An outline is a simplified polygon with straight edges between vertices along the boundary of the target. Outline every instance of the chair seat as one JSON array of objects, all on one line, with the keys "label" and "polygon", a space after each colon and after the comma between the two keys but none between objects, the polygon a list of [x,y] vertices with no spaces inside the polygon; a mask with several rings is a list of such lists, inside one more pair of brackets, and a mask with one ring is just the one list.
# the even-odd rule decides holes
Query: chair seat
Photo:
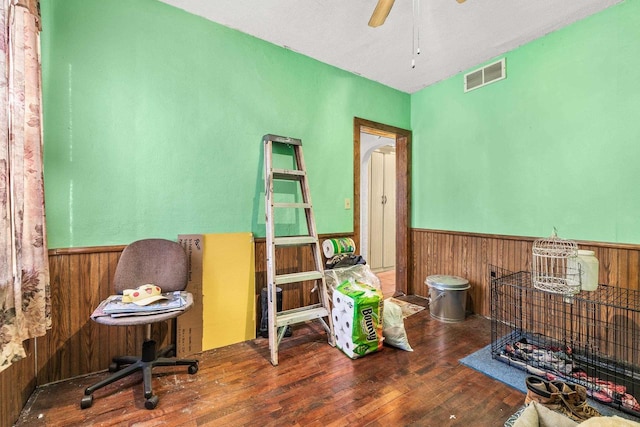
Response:
[{"label": "chair seat", "polygon": [[129,326],[142,325],[159,322],[178,317],[193,306],[193,295],[188,292],[183,292],[186,302],[186,303],[181,310],[170,311],[166,313],[143,315],[137,315],[118,317],[113,317],[106,315],[96,316],[92,315],[91,319],[98,323],[113,326]]}]

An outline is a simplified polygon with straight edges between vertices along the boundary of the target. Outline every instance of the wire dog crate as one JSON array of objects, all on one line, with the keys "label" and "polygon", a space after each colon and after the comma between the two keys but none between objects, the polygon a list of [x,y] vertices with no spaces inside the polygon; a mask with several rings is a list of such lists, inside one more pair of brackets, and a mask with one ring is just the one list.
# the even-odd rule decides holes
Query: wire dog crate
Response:
[{"label": "wire dog crate", "polygon": [[602,285],[594,292],[582,292],[572,295],[543,291],[534,287],[530,272],[523,271],[513,272],[490,265],[491,283],[491,352],[493,358],[526,371],[531,374],[550,379],[558,379],[585,386],[590,397],[636,416],[640,416],[640,320],[640,291]]}]

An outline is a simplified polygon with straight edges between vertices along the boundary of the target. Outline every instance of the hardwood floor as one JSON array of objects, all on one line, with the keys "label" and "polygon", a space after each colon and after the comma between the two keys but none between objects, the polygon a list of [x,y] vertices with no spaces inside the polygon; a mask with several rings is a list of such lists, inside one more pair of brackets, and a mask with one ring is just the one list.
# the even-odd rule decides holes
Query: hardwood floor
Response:
[{"label": "hardwood floor", "polygon": [[85,387],[104,377],[105,372],[49,385],[37,389],[25,407],[16,426],[210,426],[345,426],[401,426],[405,425],[434,426],[502,426],[505,420],[520,407],[524,399],[524,394],[458,363],[460,358],[477,350],[490,342],[490,321],[474,315],[459,323],[445,324],[431,318],[427,309],[405,319],[405,327],[414,352],[407,352],[389,347],[358,360],[351,360],[340,351],[328,345],[323,331],[317,323],[297,325],[291,338],[285,338],[280,346],[278,367],[270,366],[267,340],[261,338],[198,354],[200,371],[190,376],[184,368],[158,368],[154,375],[154,392],[161,398],[156,410],[145,410],[140,374],[132,376],[96,392],[93,407],[82,411],[79,405]]},{"label": "hardwood floor", "polygon": [[386,298],[390,297],[394,295],[396,291],[396,279],[395,274],[396,274],[395,270],[389,270],[387,271],[375,273],[380,281],[381,289],[383,293],[383,297]]}]

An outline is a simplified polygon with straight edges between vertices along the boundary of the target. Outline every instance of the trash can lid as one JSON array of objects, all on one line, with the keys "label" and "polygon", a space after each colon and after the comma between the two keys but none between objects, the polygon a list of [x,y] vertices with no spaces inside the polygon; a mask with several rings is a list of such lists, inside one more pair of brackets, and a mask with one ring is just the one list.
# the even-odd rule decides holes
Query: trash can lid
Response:
[{"label": "trash can lid", "polygon": [[440,290],[465,290],[470,288],[468,280],[458,276],[440,275],[431,275],[426,278],[425,283],[429,286],[433,287]]}]

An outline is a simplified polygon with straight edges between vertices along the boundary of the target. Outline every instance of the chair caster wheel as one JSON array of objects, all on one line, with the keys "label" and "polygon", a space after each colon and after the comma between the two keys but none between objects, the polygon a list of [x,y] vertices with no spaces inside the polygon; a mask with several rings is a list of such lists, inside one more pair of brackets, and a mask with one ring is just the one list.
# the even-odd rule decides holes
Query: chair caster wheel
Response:
[{"label": "chair caster wheel", "polygon": [[157,395],[152,395],[151,397],[145,400],[145,408],[149,410],[154,409],[155,409],[159,401],[159,399]]},{"label": "chair caster wheel", "polygon": [[112,362],[111,364],[110,362],[109,369],[108,367],[109,372],[113,373],[118,371],[119,369],[120,371],[120,366],[118,363],[114,362]]},{"label": "chair caster wheel", "polygon": [[80,405],[81,409],[86,409],[92,406],[93,400],[93,395],[84,395],[82,399]]},{"label": "chair caster wheel", "polygon": [[193,365],[190,365],[188,368],[188,373],[193,375],[193,374],[197,373],[199,368],[197,364]]}]

